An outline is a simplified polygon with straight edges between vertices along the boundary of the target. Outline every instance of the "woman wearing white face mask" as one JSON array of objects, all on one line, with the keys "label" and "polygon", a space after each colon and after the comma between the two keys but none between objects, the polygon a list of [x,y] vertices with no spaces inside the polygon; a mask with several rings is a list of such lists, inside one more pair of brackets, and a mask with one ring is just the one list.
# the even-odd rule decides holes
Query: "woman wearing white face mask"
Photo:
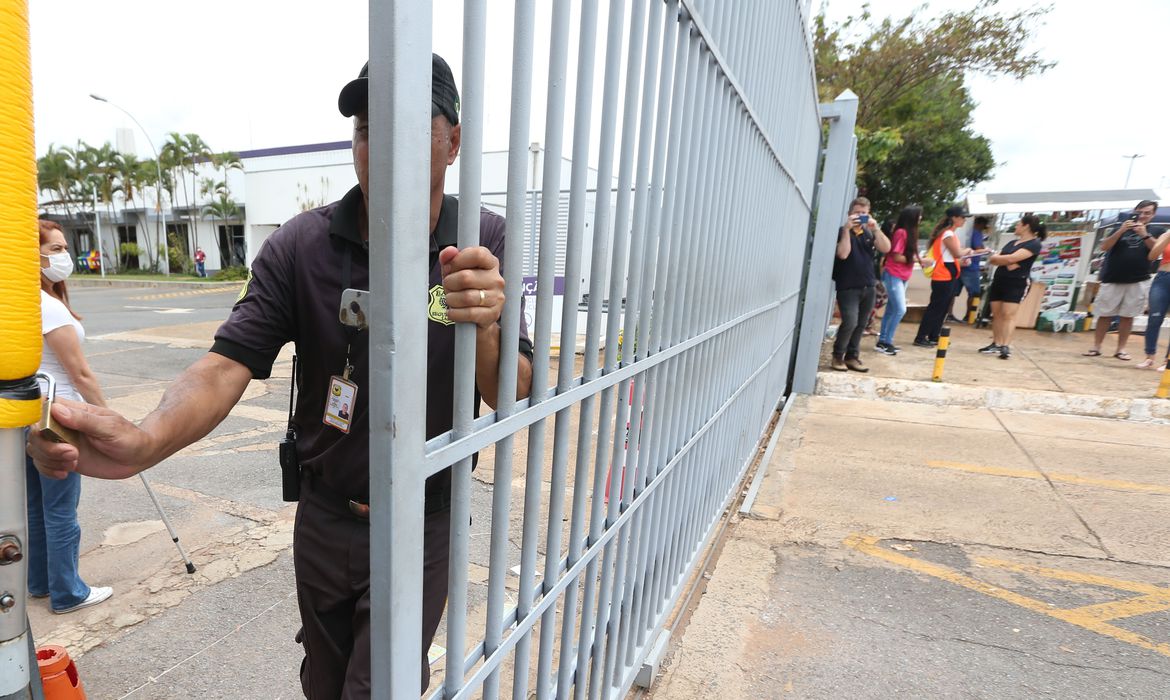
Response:
[{"label": "woman wearing white face mask", "polygon": [[[80,495],[81,477],[76,472],[61,480],[40,476],[30,459],[26,459],[29,532],[28,553],[29,560],[28,581],[29,594],[36,598],[49,597],[53,613],[67,613],[102,602],[113,594],[110,587],[90,587],[81,578],[78,571],[81,530],[77,520],[77,507]],[[39,220],[40,241],[42,320],[44,343],[40,372],[54,376],[57,396],[105,407],[105,402],[96,378],[89,366],[82,351],[84,332],[79,316],[71,309],[65,281],[73,271],[73,261],[61,227],[54,222]]]}]

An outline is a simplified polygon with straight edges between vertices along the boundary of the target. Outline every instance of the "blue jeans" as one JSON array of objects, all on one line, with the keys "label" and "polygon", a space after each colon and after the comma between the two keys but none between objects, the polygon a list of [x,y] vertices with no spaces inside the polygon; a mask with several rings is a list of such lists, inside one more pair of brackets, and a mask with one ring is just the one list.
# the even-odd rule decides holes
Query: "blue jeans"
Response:
[{"label": "blue jeans", "polygon": [[888,294],[888,298],[880,328],[878,342],[892,345],[897,327],[907,311],[906,292],[907,282],[891,274],[887,271],[883,271],[882,281]]},{"label": "blue jeans", "polygon": [[1148,356],[1155,355],[1157,348],[1157,341],[1161,327],[1170,308],[1170,271],[1159,271],[1151,283],[1148,302],[1149,306],[1149,313],[1145,336],[1145,351]]},{"label": "blue jeans", "polygon": [[60,480],[40,476],[31,459],[26,456],[26,479],[28,514],[28,588],[30,595],[39,596],[49,595],[51,607],[58,611],[79,604],[89,596],[90,588],[81,578],[78,571],[81,529],[76,516],[81,487],[81,476],[72,471],[66,479]]}]

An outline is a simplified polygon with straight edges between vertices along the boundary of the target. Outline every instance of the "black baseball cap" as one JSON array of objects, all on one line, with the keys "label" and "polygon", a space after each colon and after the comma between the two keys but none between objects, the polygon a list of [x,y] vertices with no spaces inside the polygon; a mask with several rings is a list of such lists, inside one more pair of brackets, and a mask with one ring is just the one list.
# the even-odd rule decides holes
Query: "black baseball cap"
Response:
[{"label": "black baseball cap", "polygon": [[[443,114],[453,126],[458,124],[460,103],[458,90],[450,67],[442,57],[432,53],[432,112],[435,116]],[[366,109],[368,104],[368,72],[369,66],[368,61],[362,68],[358,77],[345,85],[340,92],[338,99],[338,108],[343,116],[350,117]]]},{"label": "black baseball cap", "polygon": [[968,218],[970,217],[970,213],[965,206],[957,205],[948,208],[944,214],[948,217],[959,217]]}]

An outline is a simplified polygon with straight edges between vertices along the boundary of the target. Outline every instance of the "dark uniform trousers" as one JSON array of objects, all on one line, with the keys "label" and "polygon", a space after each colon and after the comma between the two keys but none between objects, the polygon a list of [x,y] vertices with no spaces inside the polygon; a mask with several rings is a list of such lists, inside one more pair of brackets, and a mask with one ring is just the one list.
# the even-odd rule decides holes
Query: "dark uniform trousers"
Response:
[{"label": "dark uniform trousers", "polygon": [[[298,507],[294,529],[294,564],[299,608],[303,627],[299,636],[306,654],[301,670],[302,689],[309,700],[368,700],[371,695],[369,524],[353,515],[341,500],[313,492],[307,481]],[[422,628],[421,693],[428,687],[430,671],[427,653],[439,624],[447,599],[450,521],[450,509],[446,508],[425,515]]]}]

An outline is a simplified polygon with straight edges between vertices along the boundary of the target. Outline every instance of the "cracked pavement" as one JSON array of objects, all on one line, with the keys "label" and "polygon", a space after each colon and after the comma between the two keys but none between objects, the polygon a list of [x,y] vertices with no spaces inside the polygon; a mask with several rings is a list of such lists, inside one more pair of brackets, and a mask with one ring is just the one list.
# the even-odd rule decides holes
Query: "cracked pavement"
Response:
[{"label": "cracked pavement", "polygon": [[791,412],[749,516],[734,518],[703,593],[649,697],[654,699],[728,697],[791,698],[1170,698],[1170,480],[1170,426],[1101,419],[825,397],[799,397]]}]

